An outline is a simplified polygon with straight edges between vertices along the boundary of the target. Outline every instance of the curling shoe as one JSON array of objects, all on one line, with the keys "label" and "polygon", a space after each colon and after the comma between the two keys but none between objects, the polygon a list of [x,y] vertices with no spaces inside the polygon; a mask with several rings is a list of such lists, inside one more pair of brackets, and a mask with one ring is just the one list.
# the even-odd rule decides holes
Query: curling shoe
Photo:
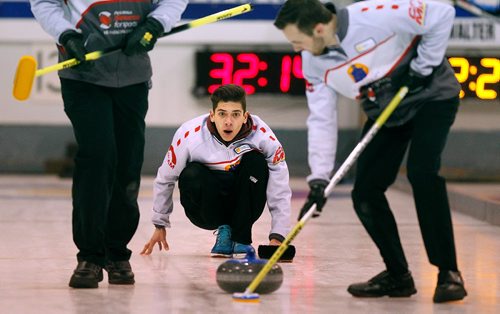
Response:
[{"label": "curling shoe", "polygon": [[232,257],[235,258],[242,258],[246,257],[247,253],[251,251],[253,251],[255,254],[255,249],[250,245],[243,244],[236,242],[234,242],[233,253]]},{"label": "curling shoe", "polygon": [[73,288],[98,288],[98,282],[103,281],[103,274],[102,267],[93,263],[85,261],[79,262],[70,279],[69,286]]},{"label": "curling shoe", "polygon": [[440,303],[452,301],[456,301],[461,300],[467,296],[467,293],[464,287],[464,282],[460,272],[458,271],[440,271],[438,275],[438,282],[435,291],[433,299],[433,303]]},{"label": "curling shoe", "polygon": [[133,285],[135,282],[134,275],[129,261],[109,261],[105,267],[105,268],[108,273],[108,280],[109,284],[126,285]]},{"label": "curling shoe", "polygon": [[231,239],[231,229],[229,225],[222,225],[213,233],[217,235],[216,242],[211,251],[211,257],[232,257],[233,249],[233,242]]},{"label": "curling shoe", "polygon": [[349,293],[356,297],[380,297],[384,296],[395,297],[409,297],[417,292],[410,272],[403,275],[394,276],[387,271],[384,271],[366,282],[352,284],[347,289]]}]

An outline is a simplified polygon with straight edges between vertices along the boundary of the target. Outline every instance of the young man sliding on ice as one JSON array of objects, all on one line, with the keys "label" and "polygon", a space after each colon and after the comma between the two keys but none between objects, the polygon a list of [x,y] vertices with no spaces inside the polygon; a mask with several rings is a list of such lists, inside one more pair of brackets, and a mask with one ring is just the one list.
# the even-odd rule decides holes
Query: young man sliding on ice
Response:
[{"label": "young man sliding on ice", "polygon": [[165,227],[170,227],[169,217],[173,209],[172,195],[176,181],[179,181],[180,200],[187,216],[193,224],[203,229],[217,230],[217,240],[210,253],[215,257],[237,257],[244,256],[252,242],[252,226],[262,214],[266,201],[272,217],[271,229],[269,236],[270,245],[280,245],[290,228],[290,213],[291,191],[289,185],[289,175],[283,148],[271,129],[258,117],[250,114],[246,109],[245,91],[242,87],[235,85],[222,85],[211,95],[212,109],[209,114],[203,115],[186,122],[177,130],[163,163],[159,169],[154,185],[154,202],[152,222],[156,227],[152,237],[146,244],[141,254],[150,255],[156,243],[162,249],[168,250]]}]

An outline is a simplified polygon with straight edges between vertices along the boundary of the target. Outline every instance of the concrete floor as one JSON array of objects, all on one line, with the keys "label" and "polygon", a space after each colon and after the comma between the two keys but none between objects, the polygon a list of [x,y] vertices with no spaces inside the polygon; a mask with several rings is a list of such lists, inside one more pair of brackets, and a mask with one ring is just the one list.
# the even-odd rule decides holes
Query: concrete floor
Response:
[{"label": "concrete floor", "polygon": [[[142,215],[138,230],[129,247],[134,251],[131,261],[136,277],[135,286],[118,286],[108,285],[106,276],[99,289],[77,290],[68,287],[69,278],[76,264],[75,255],[76,251],[71,234],[71,181],[50,176],[0,176],[0,313],[234,313],[500,313],[500,228],[459,213],[453,213],[458,259],[469,295],[464,301],[438,305],[431,303],[438,271],[428,263],[418,226],[412,198],[404,192],[390,189],[388,196],[395,213],[403,244],[419,292],[411,298],[360,299],[351,297],[345,290],[350,283],[367,280],[384,269],[377,251],[353,212],[349,195],[350,186],[342,185],[335,189],[334,197],[329,200],[322,217],[309,221],[293,243],[298,251],[293,263],[282,263],[284,282],[280,289],[270,294],[262,295],[260,304],[237,303],[217,286],[215,276],[217,267],[225,260],[209,258],[209,252],[215,239],[211,231],[197,229],[185,217],[177,194],[171,229],[167,233],[170,251],[166,252],[156,250],[150,257],[137,255],[154,230],[150,222],[150,209],[152,205],[152,177],[144,177],[140,197]],[[294,220],[308,190],[303,178],[291,180],[294,196],[292,205]],[[254,245],[266,243],[270,224],[270,216],[267,209],[254,228]]]}]

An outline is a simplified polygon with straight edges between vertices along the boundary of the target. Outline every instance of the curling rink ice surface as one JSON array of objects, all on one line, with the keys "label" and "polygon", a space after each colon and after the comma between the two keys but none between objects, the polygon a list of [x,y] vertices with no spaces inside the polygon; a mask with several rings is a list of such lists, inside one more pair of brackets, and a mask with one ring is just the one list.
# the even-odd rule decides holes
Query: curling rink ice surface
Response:
[{"label": "curling rink ice surface", "polygon": [[[384,269],[377,250],[362,227],[354,213],[349,196],[351,185],[340,185],[329,200],[320,219],[311,219],[294,241],[298,253],[292,263],[280,263],[284,273],[284,282],[276,292],[260,296],[260,304],[235,303],[229,294],[222,291],[216,284],[216,268],[226,260],[208,257],[215,238],[211,231],[198,229],[188,221],[179,202],[179,195],[175,194],[172,228],[167,230],[167,239],[171,250],[167,252],[155,250],[151,256],[139,256],[140,251],[153,232],[150,216],[152,201],[152,177],[144,177],[140,194],[141,218],[139,227],[129,247],[134,251],[131,262],[136,278],[135,286],[108,285],[106,272],[98,289],[79,290],[68,288],[68,282],[76,263],[76,249],[72,241],[71,226],[71,180],[48,176],[0,176],[0,313],[372,313],[500,313],[500,228],[453,211],[453,217],[459,264],[469,295],[464,301],[445,304],[432,304],[432,297],[436,282],[437,270],[427,262],[411,195],[392,188],[387,194],[394,210],[403,244],[415,281],[418,293],[410,298],[393,298],[363,299],[351,297],[345,289],[350,283],[367,280]],[[294,194],[292,216],[294,221],[307,193],[307,186],[303,178],[293,178],[292,185]],[[267,209],[254,227],[254,246],[267,243],[267,237],[270,227],[270,216]]]}]

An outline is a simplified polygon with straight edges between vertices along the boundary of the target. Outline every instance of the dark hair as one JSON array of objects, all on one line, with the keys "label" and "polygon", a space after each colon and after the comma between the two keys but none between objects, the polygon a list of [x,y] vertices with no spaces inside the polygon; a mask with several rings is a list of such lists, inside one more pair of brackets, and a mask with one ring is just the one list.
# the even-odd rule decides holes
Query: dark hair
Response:
[{"label": "dark hair", "polygon": [[241,104],[244,112],[246,112],[246,92],[241,86],[233,84],[226,84],[228,85],[223,85],[217,88],[213,93],[210,98],[212,102],[213,111],[215,111],[217,107],[219,102],[223,101],[226,102],[230,101],[242,103]]},{"label": "dark hair", "polygon": [[335,12],[334,6],[331,2],[326,5],[317,0],[287,0],[281,8],[275,20],[274,24],[278,29],[283,30],[288,24],[295,24],[300,31],[307,35],[312,36],[314,27],[319,23],[325,24],[330,22]]}]

